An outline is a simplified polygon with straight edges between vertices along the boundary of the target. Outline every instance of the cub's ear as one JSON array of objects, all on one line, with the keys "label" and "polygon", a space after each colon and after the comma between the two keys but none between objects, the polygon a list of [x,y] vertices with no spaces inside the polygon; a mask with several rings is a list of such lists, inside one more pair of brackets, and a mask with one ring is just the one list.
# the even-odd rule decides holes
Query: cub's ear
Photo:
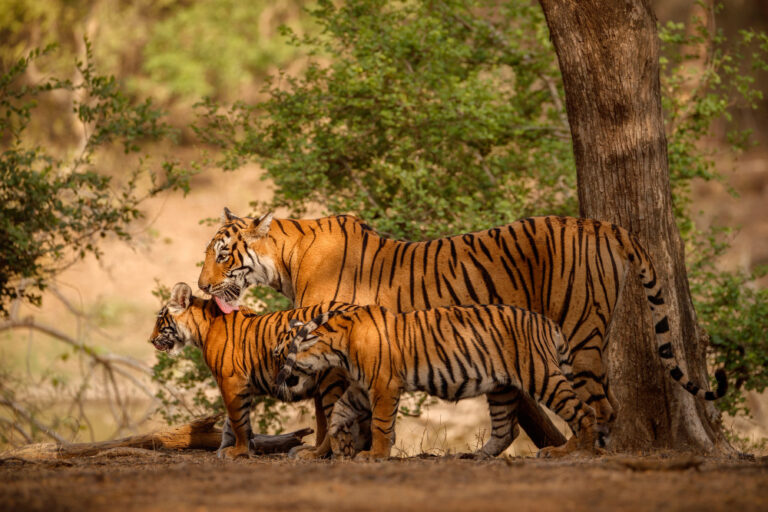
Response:
[{"label": "cub's ear", "polygon": [[246,233],[246,237],[253,239],[262,238],[268,234],[273,218],[273,212],[268,212],[251,223],[248,227]]},{"label": "cub's ear", "polygon": [[314,345],[319,341],[319,336],[314,334],[308,334],[300,344],[297,351],[301,352],[306,351]]},{"label": "cub's ear", "polygon": [[220,219],[222,224],[226,224],[234,221],[239,219],[239,217],[238,217],[229,210],[228,207],[224,207],[222,214]]},{"label": "cub's ear", "polygon": [[289,325],[291,329],[296,329],[294,328],[300,327],[304,325],[305,324],[297,319],[292,319],[289,321]]},{"label": "cub's ear", "polygon": [[171,292],[171,298],[168,305],[169,311],[173,314],[178,314],[186,310],[191,305],[192,292],[191,288],[185,283],[177,283],[173,288]]}]

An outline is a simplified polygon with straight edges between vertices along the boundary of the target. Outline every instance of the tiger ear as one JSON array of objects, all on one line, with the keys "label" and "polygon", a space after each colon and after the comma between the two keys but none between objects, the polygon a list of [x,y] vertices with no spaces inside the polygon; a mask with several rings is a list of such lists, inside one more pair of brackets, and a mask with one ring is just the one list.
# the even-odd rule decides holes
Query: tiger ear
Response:
[{"label": "tiger ear", "polygon": [[289,325],[291,329],[296,329],[294,328],[300,327],[304,325],[305,324],[297,319],[292,319],[289,321]]},{"label": "tiger ear", "polygon": [[177,283],[173,288],[171,292],[171,298],[168,305],[169,311],[173,314],[178,314],[186,310],[191,305],[192,292],[191,288],[185,283]]},{"label": "tiger ear", "polygon": [[222,214],[220,218],[222,224],[226,224],[234,221],[240,219],[236,215],[231,212],[228,207],[224,207]]},{"label": "tiger ear", "polygon": [[273,212],[269,212],[251,222],[246,231],[246,236],[251,239],[262,238],[268,234],[273,218]]},{"label": "tiger ear", "polygon": [[312,334],[308,334],[300,344],[298,348],[299,353],[307,350],[317,343],[320,339],[318,335]]}]

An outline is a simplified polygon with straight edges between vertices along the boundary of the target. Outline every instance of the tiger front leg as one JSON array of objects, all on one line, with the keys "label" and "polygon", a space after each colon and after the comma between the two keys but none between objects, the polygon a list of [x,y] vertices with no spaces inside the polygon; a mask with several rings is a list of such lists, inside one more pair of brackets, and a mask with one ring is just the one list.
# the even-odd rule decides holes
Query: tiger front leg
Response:
[{"label": "tiger front leg", "polygon": [[[359,388],[355,386],[350,386],[335,405],[330,421],[329,437],[334,457],[347,458],[354,457],[358,450],[358,442],[361,438],[370,437],[370,406],[367,395]],[[367,432],[362,431],[363,425],[367,426]]]},{"label": "tiger front leg", "polygon": [[371,424],[372,445],[371,450],[363,451],[357,454],[355,460],[372,460],[388,458],[395,441],[395,425],[400,396],[400,390],[382,388],[369,391],[369,398],[372,413]]},{"label": "tiger front leg", "polygon": [[[246,383],[239,379],[224,379],[219,386],[228,417],[228,422],[234,436],[234,445],[220,447],[217,453],[219,458],[230,459],[249,456],[249,447],[251,436],[250,414],[251,400],[251,394]],[[222,446],[225,440],[222,439]]]},{"label": "tiger front leg", "polygon": [[331,453],[331,441],[328,433],[328,429],[335,406],[343,394],[348,385],[341,370],[334,370],[322,376],[318,384],[318,391],[314,397],[315,411],[317,420],[316,441],[315,446],[301,445],[294,448],[289,452],[289,457],[307,460],[313,460],[328,457]]}]

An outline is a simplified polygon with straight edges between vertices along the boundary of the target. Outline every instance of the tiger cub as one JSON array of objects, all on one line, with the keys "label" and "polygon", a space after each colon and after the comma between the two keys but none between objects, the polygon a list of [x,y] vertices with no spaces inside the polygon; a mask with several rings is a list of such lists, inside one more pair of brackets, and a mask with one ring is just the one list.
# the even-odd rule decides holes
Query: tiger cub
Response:
[{"label": "tiger cub", "polygon": [[[251,430],[249,415],[252,395],[274,394],[274,379],[280,367],[273,356],[279,334],[288,329],[290,320],[308,321],[328,309],[351,309],[350,305],[334,303],[260,315],[244,310],[235,310],[225,315],[214,300],[208,300],[193,296],[190,288],[185,282],[174,285],[169,302],[158,313],[150,341],[159,351],[176,352],[188,344],[199,347],[219,387],[228,416],[218,453],[221,458],[234,458],[248,455]],[[342,372],[331,369],[295,383],[294,401],[314,397],[318,411],[330,411],[347,385]],[[317,440],[328,442],[325,435],[327,416],[317,414]],[[318,446],[314,456],[323,456],[329,447]]]},{"label": "tiger cub", "polygon": [[282,334],[276,352],[285,354],[285,362],[276,380],[278,396],[288,400],[294,397],[294,389],[302,389],[304,376],[338,368],[346,370],[350,386],[334,408],[329,429],[331,438],[359,418],[360,410],[368,406],[371,412],[372,449],[359,453],[358,457],[371,459],[388,457],[394,441],[396,416],[402,391],[423,391],[446,400],[458,400],[485,394],[489,404],[492,428],[491,437],[479,451],[478,456],[497,456],[510,445],[517,431],[515,410],[521,392],[527,393],[562,417],[569,425],[574,435],[564,446],[544,448],[540,453],[550,456],[564,455],[575,450],[594,451],[596,419],[594,410],[577,397],[568,378],[571,372],[569,344],[555,323],[539,314],[516,307],[504,305],[444,307],[395,315],[380,306],[362,306],[342,312],[333,311],[321,315],[300,328]]}]

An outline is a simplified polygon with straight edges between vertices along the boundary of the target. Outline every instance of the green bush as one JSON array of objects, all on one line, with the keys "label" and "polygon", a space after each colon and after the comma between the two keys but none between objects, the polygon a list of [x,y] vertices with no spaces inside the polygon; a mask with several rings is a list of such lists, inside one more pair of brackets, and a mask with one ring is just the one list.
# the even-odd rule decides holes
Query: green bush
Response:
[{"label": "green bush", "polygon": [[286,206],[299,215],[308,203],[321,203],[329,212],[354,212],[392,236],[419,239],[483,228],[537,213],[572,213],[576,211],[575,173],[558,69],[540,8],[527,2],[440,1],[396,2],[354,0],[338,4],[323,0],[310,12],[322,31],[318,36],[299,38],[286,29],[293,42],[316,57],[299,79],[281,73],[266,86],[267,99],[251,106],[240,102],[226,109],[209,100],[204,103],[198,131],[203,140],[220,148],[224,155],[219,164],[231,170],[254,158],[266,169],[266,176],[276,184],[275,199],[268,207]]},{"label": "green bush", "polygon": [[[138,208],[142,200],[168,189],[187,188],[187,176],[171,162],[166,162],[161,172],[152,172],[144,159],[118,180],[98,165],[100,151],[120,147],[126,155],[138,154],[143,144],[168,138],[174,134],[162,120],[163,112],[155,108],[149,100],[135,104],[122,93],[114,77],[98,75],[93,64],[90,44],[86,40],[87,60],[76,64],[79,80],[75,82],[53,78],[30,84],[25,74],[32,63],[53,51],[53,47],[34,51],[10,65],[0,76],[0,250],[0,315],[7,315],[9,302],[19,297],[40,304],[40,292],[59,271],[87,254],[99,255],[99,240],[111,234],[128,241],[130,235],[126,227],[141,215]],[[77,124],[70,127],[73,131],[86,133],[78,146],[64,149],[64,158],[53,151],[52,144],[40,144],[27,131],[40,101],[53,94],[68,95],[73,99],[69,105]],[[56,122],[48,116],[47,123]]]},{"label": "green bush", "polygon": [[[709,335],[712,363],[727,370],[730,390],[725,398],[717,402],[718,407],[732,415],[749,413],[740,390],[764,391],[768,382],[768,289],[757,287],[757,281],[765,272],[759,269],[752,272],[732,272],[717,270],[714,262],[730,247],[726,240],[730,230],[715,226],[703,231],[696,227],[691,209],[690,186],[693,178],[724,181],[724,173],[716,167],[715,156],[719,148],[708,149],[706,142],[715,123],[725,127],[727,140],[733,154],[737,155],[754,144],[749,130],[739,129],[730,113],[734,107],[757,109],[764,92],[755,81],[756,73],[768,70],[768,35],[754,30],[741,30],[735,39],[728,42],[720,30],[710,30],[703,19],[695,17],[687,25],[671,22],[659,29],[665,56],[661,59],[664,109],[666,117],[670,174],[677,222],[685,241],[689,282],[699,322]],[[716,5],[709,14],[714,15],[722,8]]]}]

